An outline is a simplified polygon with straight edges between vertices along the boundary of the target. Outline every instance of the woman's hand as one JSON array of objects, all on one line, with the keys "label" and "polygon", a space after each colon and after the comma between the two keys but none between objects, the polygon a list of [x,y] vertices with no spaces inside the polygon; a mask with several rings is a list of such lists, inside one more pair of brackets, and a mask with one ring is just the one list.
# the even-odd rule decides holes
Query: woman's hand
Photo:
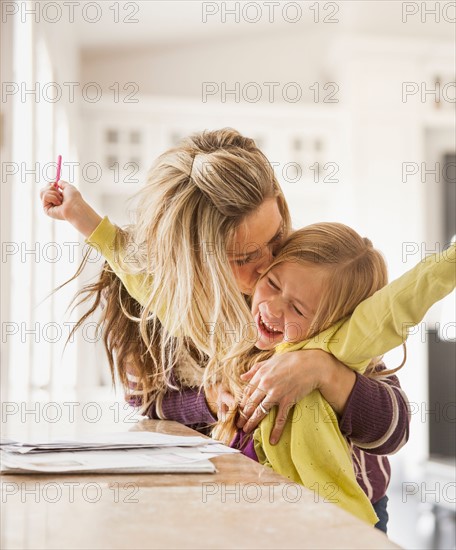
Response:
[{"label": "woman's hand", "polygon": [[245,391],[240,406],[241,411],[238,426],[246,432],[252,431],[266,415],[273,406],[278,405],[278,412],[275,424],[270,439],[271,444],[276,444],[279,440],[283,431],[290,409],[299,401],[314,390],[319,389],[322,394],[337,412],[341,413],[356,380],[356,374],[329,354],[321,350],[300,350],[274,356],[268,360],[256,364],[241,377],[248,385]]},{"label": "woman's hand", "polygon": [[50,217],[54,219],[68,221],[79,231],[86,237],[90,236],[102,219],[84,200],[81,194],[76,187],[64,181],[59,181],[56,188],[55,184],[51,184],[41,189],[40,194],[44,212]]},{"label": "woman's hand", "polygon": [[234,411],[236,405],[234,397],[226,388],[219,383],[212,386],[205,391],[207,404],[213,415],[217,417],[220,420],[224,420],[226,416]]}]

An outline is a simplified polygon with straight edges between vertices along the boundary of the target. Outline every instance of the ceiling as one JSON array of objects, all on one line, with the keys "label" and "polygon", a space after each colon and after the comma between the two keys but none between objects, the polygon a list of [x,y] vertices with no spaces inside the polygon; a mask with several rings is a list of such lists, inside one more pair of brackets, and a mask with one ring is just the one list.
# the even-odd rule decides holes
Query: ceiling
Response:
[{"label": "ceiling", "polygon": [[[272,35],[287,32],[314,32],[332,34],[346,32],[352,33],[451,40],[455,40],[456,26],[447,21],[454,17],[455,10],[446,6],[451,2],[428,2],[429,9],[436,5],[448,11],[440,14],[440,22],[435,22],[435,15],[422,13],[423,2],[403,2],[399,0],[350,0],[334,2],[319,2],[319,23],[314,22],[316,14],[315,2],[300,2],[301,9],[300,20],[292,5],[296,2],[283,2],[275,9],[273,23],[269,21],[270,13],[267,5],[271,2],[207,2],[188,0],[136,0],[132,2],[102,2],[103,11],[101,19],[95,23],[89,23],[76,15],[71,31],[77,44],[83,49],[101,48],[110,46],[169,45],[213,38],[268,32]],[[239,6],[239,21],[231,14],[223,14],[223,6],[231,10],[235,5]],[[420,10],[415,14],[409,14],[404,22],[404,4],[410,10]],[[332,20],[337,18],[340,22],[332,24],[322,22],[325,17]],[[119,6],[117,15],[113,10],[113,5]],[[137,22],[123,22],[126,18]],[[286,12],[283,5],[289,5]],[[120,22],[114,21],[116,16]]]}]

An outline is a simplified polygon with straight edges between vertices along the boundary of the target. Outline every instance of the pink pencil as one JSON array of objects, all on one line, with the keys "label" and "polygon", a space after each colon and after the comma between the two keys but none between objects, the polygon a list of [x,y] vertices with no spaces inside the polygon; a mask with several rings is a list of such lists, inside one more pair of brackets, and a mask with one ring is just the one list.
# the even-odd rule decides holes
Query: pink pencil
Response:
[{"label": "pink pencil", "polygon": [[61,172],[62,156],[60,155],[58,155],[57,167],[57,171],[56,180],[54,184],[54,187],[58,188],[58,181],[60,180]]}]

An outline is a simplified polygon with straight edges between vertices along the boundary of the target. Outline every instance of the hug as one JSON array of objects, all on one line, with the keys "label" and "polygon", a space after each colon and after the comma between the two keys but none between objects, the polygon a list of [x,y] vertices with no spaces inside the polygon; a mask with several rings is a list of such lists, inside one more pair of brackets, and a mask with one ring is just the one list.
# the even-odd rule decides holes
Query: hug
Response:
[{"label": "hug", "polygon": [[184,140],[181,145],[162,154],[152,166],[145,186],[138,194],[133,224],[121,229],[98,215],[71,184],[60,181],[58,190],[51,186],[42,190],[43,207],[49,216],[68,221],[107,259],[98,281],[81,289],[78,303],[92,302],[74,330],[101,305],[103,334],[114,384],[118,379],[125,389],[127,399],[149,417],[176,420],[238,448],[248,455],[386,532],[388,519],[386,494],[391,473],[387,455],[397,452],[408,440],[410,419],[407,400],[394,373],[381,362],[381,355],[406,341],[406,328],[419,323],[430,306],[447,295],[455,286],[455,246],[429,258],[389,285],[385,260],[369,241],[341,223],[318,223],[293,232],[288,207],[270,164],[252,140],[231,129],[202,132]]}]

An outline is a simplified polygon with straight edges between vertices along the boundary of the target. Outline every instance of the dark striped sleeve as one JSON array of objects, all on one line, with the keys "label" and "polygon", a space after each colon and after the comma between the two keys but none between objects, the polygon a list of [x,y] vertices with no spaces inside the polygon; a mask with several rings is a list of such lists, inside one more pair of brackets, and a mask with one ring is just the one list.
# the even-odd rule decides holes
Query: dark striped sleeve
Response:
[{"label": "dark striped sleeve", "polygon": [[[407,398],[400,386],[397,376],[385,376],[369,377],[356,373],[356,381],[348,400],[339,424],[342,433],[351,440],[353,444],[371,454],[382,455],[395,454],[409,439],[410,408]],[[380,370],[385,370],[385,366],[381,364]]]},{"label": "dark striped sleeve", "polygon": [[217,421],[210,410],[205,397],[204,391],[198,388],[184,387],[179,390],[169,390],[162,396],[144,405],[141,394],[136,394],[138,378],[129,372],[127,373],[128,382],[131,393],[125,395],[126,401],[133,406],[142,408],[141,414],[147,416],[152,419],[162,419],[173,420],[191,427],[196,430],[206,432],[208,427]]}]

